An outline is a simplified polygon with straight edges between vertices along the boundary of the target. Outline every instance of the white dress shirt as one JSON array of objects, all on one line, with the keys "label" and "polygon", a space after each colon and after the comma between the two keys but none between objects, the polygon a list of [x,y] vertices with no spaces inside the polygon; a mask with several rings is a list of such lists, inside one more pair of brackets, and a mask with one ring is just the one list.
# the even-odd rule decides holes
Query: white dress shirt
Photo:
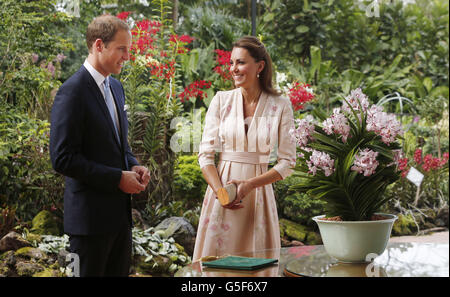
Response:
[{"label": "white dress shirt", "polygon": [[[106,78],[100,73],[89,63],[87,59],[86,59],[83,65],[88,71],[94,79],[98,86],[100,91],[102,94],[105,101],[106,101],[106,99],[104,91],[104,82]],[[120,134],[120,128],[117,111],[117,107],[115,103],[115,99],[111,100],[113,101],[115,117],[116,124]],[[114,97],[112,94],[111,90],[109,90],[112,99]]]}]

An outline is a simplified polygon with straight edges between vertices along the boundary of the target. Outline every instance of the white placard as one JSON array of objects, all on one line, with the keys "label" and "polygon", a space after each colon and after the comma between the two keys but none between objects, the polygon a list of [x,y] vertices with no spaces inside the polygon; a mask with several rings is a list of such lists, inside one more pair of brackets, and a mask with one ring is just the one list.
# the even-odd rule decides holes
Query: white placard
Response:
[{"label": "white placard", "polygon": [[406,177],[409,180],[413,183],[418,187],[419,187],[424,177],[424,175],[416,169],[413,167],[411,167]]}]

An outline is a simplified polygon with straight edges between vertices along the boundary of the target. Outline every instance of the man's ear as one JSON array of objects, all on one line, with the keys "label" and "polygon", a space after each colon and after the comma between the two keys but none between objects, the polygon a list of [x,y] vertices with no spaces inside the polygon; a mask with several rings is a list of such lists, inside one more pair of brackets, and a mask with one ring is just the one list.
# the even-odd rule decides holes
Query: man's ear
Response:
[{"label": "man's ear", "polygon": [[92,47],[94,51],[102,53],[101,52],[103,51],[104,45],[103,41],[100,39],[96,39],[94,42]]}]

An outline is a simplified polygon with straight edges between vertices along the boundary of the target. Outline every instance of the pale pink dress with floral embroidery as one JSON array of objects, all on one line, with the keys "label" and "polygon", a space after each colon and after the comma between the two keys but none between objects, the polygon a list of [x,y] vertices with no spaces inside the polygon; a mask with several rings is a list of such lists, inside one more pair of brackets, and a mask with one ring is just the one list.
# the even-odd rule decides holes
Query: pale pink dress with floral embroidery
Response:
[{"label": "pale pink dress with floral embroidery", "polygon": [[[253,117],[244,121],[242,92],[239,88],[230,91],[218,92],[211,102],[205,118],[205,124],[199,151],[199,163],[201,167],[214,163],[214,156],[216,151],[221,152],[217,169],[223,185],[232,179],[245,180],[267,172],[270,152],[275,149],[277,153],[277,162],[273,168],[284,178],[291,174],[296,160],[296,150],[295,143],[291,141],[289,131],[294,125],[293,113],[290,101],[283,97],[269,95],[263,92],[259,100]],[[222,207],[210,187],[207,188],[202,206],[193,257],[194,261],[205,256],[212,256],[231,255],[243,252],[280,247],[280,241],[278,217],[276,203],[272,186],[270,184],[253,190],[242,202],[243,208],[236,210],[232,210]],[[245,122],[249,125],[247,134],[245,130]]]}]

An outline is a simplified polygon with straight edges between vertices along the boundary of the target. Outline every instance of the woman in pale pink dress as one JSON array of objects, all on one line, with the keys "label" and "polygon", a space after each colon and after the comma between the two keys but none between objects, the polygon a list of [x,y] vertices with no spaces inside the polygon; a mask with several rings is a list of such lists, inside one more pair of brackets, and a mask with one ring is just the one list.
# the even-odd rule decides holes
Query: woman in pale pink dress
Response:
[{"label": "woman in pale pink dress", "polygon": [[[277,210],[272,184],[290,175],[295,164],[296,152],[295,143],[291,142],[289,131],[294,125],[293,113],[290,101],[279,94],[272,86],[272,61],[263,44],[256,37],[243,37],[233,45],[230,69],[236,88],[230,91],[218,92],[212,100],[206,115],[205,125],[199,151],[199,163],[206,181],[209,185],[204,198],[193,256],[194,261],[206,256],[234,255],[256,250],[280,248],[280,240]],[[222,206],[216,196],[217,190],[229,183],[235,183],[237,187],[236,199],[228,205]],[[277,163],[268,171],[269,155],[274,149],[277,153]],[[214,157],[216,151],[221,153],[219,163],[215,166]]]}]

